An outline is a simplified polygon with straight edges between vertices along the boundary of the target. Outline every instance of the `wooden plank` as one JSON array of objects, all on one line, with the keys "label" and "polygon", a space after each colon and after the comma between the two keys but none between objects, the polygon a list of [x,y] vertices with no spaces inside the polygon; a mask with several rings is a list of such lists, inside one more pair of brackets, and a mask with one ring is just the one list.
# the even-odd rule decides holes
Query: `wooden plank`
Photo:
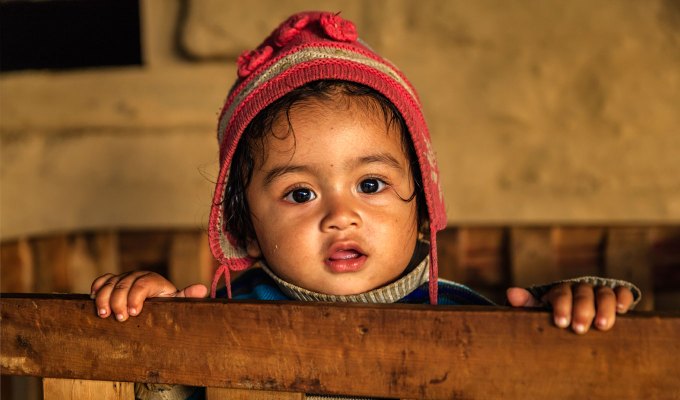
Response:
[{"label": "wooden plank", "polygon": [[459,229],[458,246],[459,264],[463,281],[472,286],[508,286],[508,272],[505,258],[506,254],[505,233],[502,228],[480,227],[469,227]]},{"label": "wooden plank", "polygon": [[156,230],[154,231],[128,231],[120,232],[118,238],[120,254],[120,272],[127,272],[137,270],[147,270],[159,273],[167,277],[168,263],[168,259],[170,251],[172,235],[172,231],[166,231]]},{"label": "wooden plank", "polygon": [[121,268],[120,265],[120,255],[118,235],[117,231],[104,231],[95,233],[93,238],[91,240],[97,260],[98,271],[97,272],[97,276],[101,275],[108,272],[113,273],[119,273]]},{"label": "wooden plank", "polygon": [[443,230],[437,234],[437,248],[439,268],[439,277],[463,283],[465,283],[461,276],[461,269],[459,265],[459,259],[458,242],[459,230],[450,227]]},{"label": "wooden plank", "polygon": [[604,238],[605,240],[605,229],[598,227],[577,227],[556,227],[552,230],[551,239],[555,253],[557,266],[561,276],[565,278],[583,276],[598,276],[602,275],[604,257],[602,253]]},{"label": "wooden plank", "polygon": [[499,227],[462,227],[458,229],[450,227],[438,233],[437,242],[439,265],[439,277],[452,280],[475,287],[484,286],[508,286],[506,229]]},{"label": "wooden plank", "polygon": [[654,294],[654,309],[656,310],[663,311],[680,310],[680,291],[677,290],[673,291],[662,291],[656,290]]},{"label": "wooden plank", "polygon": [[134,384],[125,382],[96,381],[92,380],[64,379],[46,378],[43,381],[43,386],[44,400],[134,400]]},{"label": "wooden plank", "polygon": [[670,227],[656,227],[650,229],[650,245],[652,269],[654,282],[653,282],[655,293],[660,290],[663,291],[680,291],[680,226]]},{"label": "wooden plank", "polygon": [[[25,237],[21,239],[0,243],[0,292],[33,292],[34,284],[34,263],[31,245]],[[15,376],[1,375],[0,380],[0,399],[12,399],[37,400],[42,399],[41,383],[38,378],[27,376]]]},{"label": "wooden plank", "polygon": [[207,234],[201,231],[191,231],[187,232],[178,232],[172,235],[169,259],[169,279],[179,288],[183,288],[189,285],[197,283],[201,283],[209,286],[214,268],[213,263],[213,258],[210,252]]},{"label": "wooden plank", "polygon": [[305,400],[305,394],[303,393],[258,390],[234,389],[209,387],[206,391],[206,400]]},{"label": "wooden plank", "polygon": [[636,227],[615,227],[608,230],[605,266],[606,275],[609,277],[627,280],[637,285],[643,293],[642,299],[636,308],[640,310],[654,310],[654,292],[648,228]]},{"label": "wooden plank", "polygon": [[193,299],[154,299],[147,302],[141,315],[122,323],[96,317],[94,303],[84,296],[12,295],[0,297],[1,317],[2,373],[64,378],[169,383],[262,390],[400,398],[514,398],[565,397],[640,399],[669,398],[669,394],[680,393],[680,363],[680,313],[635,313],[618,318],[614,330],[580,336],[553,326],[550,313],[506,308],[399,305],[347,305],[324,303],[258,302]]},{"label": "wooden plank", "polygon": [[3,268],[0,268],[0,290],[3,292],[32,292],[34,287],[34,262],[31,248],[27,239],[23,238],[14,241],[0,244],[0,264]]},{"label": "wooden plank", "polygon": [[83,293],[89,293],[92,281],[99,275],[98,271],[96,255],[91,248],[88,240],[83,233],[78,233],[73,235],[69,248],[66,262],[69,280],[68,285],[68,292]]},{"label": "wooden plank", "polygon": [[[87,293],[94,278],[106,272],[115,272],[119,270],[117,239],[116,232],[104,232],[94,234],[76,233],[69,235],[61,234],[29,240],[23,238],[13,242],[2,243],[2,292],[31,292],[35,290],[45,292],[70,292]],[[34,272],[37,277],[34,284]]]},{"label": "wooden plank", "polygon": [[506,302],[505,291],[509,285],[508,230],[500,227],[472,226],[473,227],[448,228],[438,234],[439,276],[445,279],[452,280],[470,286],[488,298],[498,303]]},{"label": "wooden plank", "polygon": [[527,287],[538,284],[544,284],[552,282],[560,278],[560,274],[557,268],[556,259],[552,244],[551,228],[543,227],[519,227],[511,229],[510,237],[511,247],[511,265],[512,285],[523,287]]},{"label": "wooden plank", "polygon": [[42,381],[39,377],[27,376],[18,376],[2,375],[1,378],[0,389],[1,387],[0,396],[1,399],[41,400],[43,399],[42,385]]},{"label": "wooden plank", "polygon": [[63,234],[35,239],[33,243],[36,276],[35,283],[35,290],[38,292],[60,292],[65,293],[70,291],[70,284],[68,266],[68,260],[70,248],[68,235]]}]

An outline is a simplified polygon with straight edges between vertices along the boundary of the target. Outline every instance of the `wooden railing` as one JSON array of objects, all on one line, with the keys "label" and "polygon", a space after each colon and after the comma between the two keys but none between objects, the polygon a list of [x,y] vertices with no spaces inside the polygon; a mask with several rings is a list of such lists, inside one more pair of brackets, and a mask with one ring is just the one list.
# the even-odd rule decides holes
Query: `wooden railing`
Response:
[{"label": "wooden railing", "polygon": [[93,301],[83,295],[30,295],[9,294],[1,296],[1,374],[42,376],[45,399],[133,399],[132,382],[173,383],[207,387],[208,399],[304,399],[306,394],[337,394],[394,398],[473,399],[566,398],[667,399],[680,397],[680,313],[634,312],[618,318],[615,328],[608,332],[592,331],[582,337],[553,326],[548,312],[504,308],[396,305],[347,305],[320,303],[252,302],[153,299],[146,303],[142,314],[123,323],[97,317]]},{"label": "wooden railing", "polygon": [[[637,310],[680,310],[680,224],[663,226],[562,226],[558,225],[528,226],[452,226],[438,234],[439,273],[441,277],[465,284],[500,302],[504,301],[505,289],[510,286],[526,286],[586,275],[594,275],[629,280],[642,289],[643,295]],[[41,236],[17,238],[0,242],[0,292],[33,292],[86,293],[94,279],[105,272],[120,273],[136,270],[152,270],[167,277],[180,288],[196,282],[209,283],[215,268],[206,233],[198,229],[180,230],[121,230],[64,232]]]}]

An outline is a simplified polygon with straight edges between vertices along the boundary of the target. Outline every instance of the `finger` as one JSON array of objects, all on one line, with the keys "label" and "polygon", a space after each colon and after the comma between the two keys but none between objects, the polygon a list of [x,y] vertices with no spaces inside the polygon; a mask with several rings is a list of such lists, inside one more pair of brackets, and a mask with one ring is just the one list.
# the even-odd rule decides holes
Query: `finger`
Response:
[{"label": "finger", "polygon": [[[103,318],[109,317],[110,313],[110,298],[114,288],[120,277],[111,274],[107,274],[109,278],[100,283],[96,292],[95,299],[95,303],[97,310],[98,315]],[[105,276],[103,276],[97,279],[103,278]]]},{"label": "finger", "polygon": [[144,272],[136,277],[129,290],[127,296],[127,313],[132,316],[138,315],[141,311],[145,300],[151,297],[175,297],[178,291],[174,285],[157,273],[151,272]]},{"label": "finger", "polygon": [[558,327],[563,328],[568,327],[571,321],[572,307],[572,289],[570,284],[566,283],[562,283],[551,288],[547,295],[547,301],[552,306],[554,322]]},{"label": "finger", "polygon": [[90,296],[93,300],[94,299],[97,293],[102,286],[112,277],[114,277],[114,275],[110,273],[106,273],[106,274],[100,276],[94,280],[91,286]]},{"label": "finger", "polygon": [[521,288],[517,287],[514,287],[507,289],[506,294],[508,301],[512,307],[538,307],[542,305],[528,290]]},{"label": "finger", "polygon": [[634,297],[630,289],[622,286],[615,288],[614,292],[615,292],[617,299],[617,312],[621,314],[625,314],[630,308],[634,301]]},{"label": "finger", "polygon": [[594,292],[592,286],[584,283],[581,283],[576,285],[573,289],[572,330],[579,334],[585,334],[589,329],[595,316],[595,311]]},{"label": "finger", "polygon": [[201,284],[195,284],[187,287],[183,289],[177,293],[177,297],[196,298],[205,298],[208,294],[208,290],[206,286]]},{"label": "finger", "polygon": [[600,330],[605,331],[610,329],[614,325],[616,316],[617,300],[613,289],[603,286],[604,287],[599,287],[595,290],[596,298],[596,309],[595,326]]},{"label": "finger", "polygon": [[112,313],[118,321],[125,321],[129,317],[128,308],[128,298],[130,290],[138,278],[148,273],[144,271],[136,271],[123,276],[115,284],[111,293],[109,303]]}]

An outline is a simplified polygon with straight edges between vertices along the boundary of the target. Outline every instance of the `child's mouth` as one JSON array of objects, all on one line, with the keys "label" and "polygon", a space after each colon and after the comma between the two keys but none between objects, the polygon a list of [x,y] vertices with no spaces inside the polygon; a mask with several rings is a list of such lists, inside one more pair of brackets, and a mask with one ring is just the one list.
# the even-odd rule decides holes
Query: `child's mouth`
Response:
[{"label": "child's mouth", "polygon": [[332,252],[330,256],[325,261],[326,265],[334,272],[338,273],[349,272],[353,272],[361,269],[366,260],[366,255],[354,249],[340,249]]}]

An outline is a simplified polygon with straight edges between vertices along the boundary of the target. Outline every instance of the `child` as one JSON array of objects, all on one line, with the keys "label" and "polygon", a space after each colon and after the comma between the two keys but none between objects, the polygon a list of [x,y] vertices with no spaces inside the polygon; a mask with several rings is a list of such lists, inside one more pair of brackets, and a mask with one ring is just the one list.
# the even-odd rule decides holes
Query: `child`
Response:
[{"label": "child", "polygon": [[[446,220],[437,167],[417,94],[404,75],[360,40],[353,24],[334,13],[312,12],[294,15],[277,28],[258,48],[238,58],[238,79],[230,92],[220,117],[218,132],[221,165],[209,222],[211,250],[221,265],[213,280],[211,294],[215,297],[217,280],[225,275],[227,296],[243,299],[452,304],[493,304],[467,287],[437,278],[436,232],[446,227]],[[556,325],[584,334],[592,324],[603,331],[612,327],[617,312],[624,313],[641,297],[638,289],[626,282],[588,277],[530,289],[511,288],[506,295],[512,306],[551,305]],[[106,274],[93,281],[92,290],[101,318],[113,313],[120,322],[140,313],[145,297],[206,297],[208,288],[196,284],[179,291],[157,273],[135,272],[117,276]],[[254,265],[259,266],[244,273],[231,287],[229,272],[247,269]]]}]

